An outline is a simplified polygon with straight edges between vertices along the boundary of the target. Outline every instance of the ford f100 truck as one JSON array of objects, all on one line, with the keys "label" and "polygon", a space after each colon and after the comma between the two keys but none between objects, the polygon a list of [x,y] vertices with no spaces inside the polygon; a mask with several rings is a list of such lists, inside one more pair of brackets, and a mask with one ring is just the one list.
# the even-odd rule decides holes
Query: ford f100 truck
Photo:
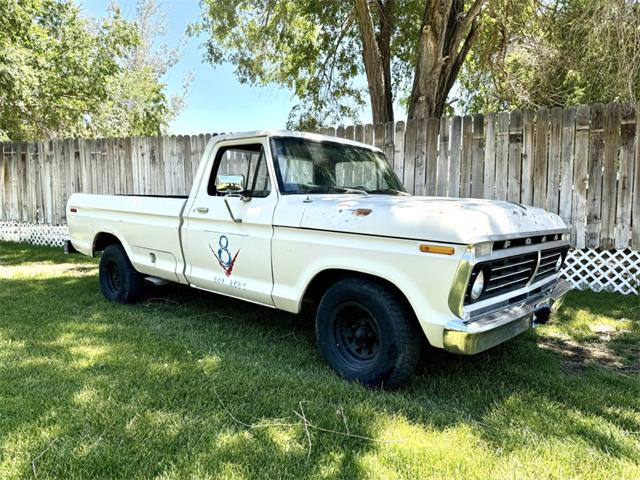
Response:
[{"label": "ford f100 truck", "polygon": [[66,205],[71,248],[92,257],[102,252],[99,271],[100,288],[107,300],[125,303],[138,299],[146,282],[174,282],[297,314],[304,305],[314,305],[317,341],[322,357],[340,376],[369,386],[398,387],[413,373],[423,344],[462,354],[475,354],[495,346],[548,319],[570,288],[559,276],[569,247],[568,228],[558,216],[537,208],[503,201],[410,196],[378,148],[344,139],[286,131],[265,131],[214,136],[207,146],[188,197],[73,194]]}]

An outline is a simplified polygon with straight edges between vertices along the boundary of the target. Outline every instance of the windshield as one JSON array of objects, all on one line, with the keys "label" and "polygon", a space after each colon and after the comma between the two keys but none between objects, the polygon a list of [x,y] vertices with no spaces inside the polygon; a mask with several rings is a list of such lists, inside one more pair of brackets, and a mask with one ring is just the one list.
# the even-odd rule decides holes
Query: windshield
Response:
[{"label": "windshield", "polygon": [[315,141],[306,139],[289,137],[282,137],[273,139],[278,179],[283,194],[344,193],[356,193],[365,194],[374,193],[402,195],[406,194],[402,185],[382,154],[365,148],[328,141]]}]

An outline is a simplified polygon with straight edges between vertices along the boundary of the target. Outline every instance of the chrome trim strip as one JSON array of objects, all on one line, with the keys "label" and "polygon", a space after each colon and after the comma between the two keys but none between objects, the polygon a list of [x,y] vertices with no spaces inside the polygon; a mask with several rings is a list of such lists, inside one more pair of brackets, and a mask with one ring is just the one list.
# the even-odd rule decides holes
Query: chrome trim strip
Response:
[{"label": "chrome trim strip", "polygon": [[[543,288],[559,279],[559,273],[545,278],[535,283],[521,287],[521,288],[496,296],[470,304],[464,306],[463,311],[464,313],[462,317],[468,320],[473,316],[473,312],[489,307],[495,304],[499,304],[512,298],[521,295],[538,288]],[[497,310],[501,309],[499,306]]]},{"label": "chrome trim strip", "polygon": [[499,285],[492,286],[484,289],[485,292],[489,292],[515,284],[523,281],[526,278],[522,278],[518,279],[512,280],[511,281],[499,284]]},{"label": "chrome trim strip", "polygon": [[449,295],[448,302],[450,310],[458,317],[463,318],[464,316],[464,298],[472,271],[475,264],[473,250],[472,246],[468,246],[459,263],[455,274],[454,279]]},{"label": "chrome trim strip", "polygon": [[[517,271],[496,276],[492,276],[490,280],[495,282],[501,280],[511,277],[516,276],[525,276],[527,279],[535,268],[530,267],[525,269]],[[524,278],[519,278],[520,281],[524,279]],[[496,271],[495,269],[491,272]],[[504,286],[504,284],[501,285]]]},{"label": "chrome trim strip", "polygon": [[518,233],[504,234],[486,235],[477,237],[473,239],[470,243],[479,243],[489,241],[495,241],[515,239],[523,238],[527,237],[545,235],[564,234],[570,232],[570,228],[564,228],[560,229],[553,229],[549,230],[528,232]]},{"label": "chrome trim strip", "polygon": [[527,254],[530,253],[568,246],[570,245],[570,241],[566,240],[557,240],[559,241],[548,242],[531,245],[530,246],[518,247],[494,251],[490,255],[476,258],[477,262],[497,260],[503,258]]},{"label": "chrome trim strip", "polygon": [[534,280],[538,272],[540,265],[542,256],[541,251],[540,249],[537,253],[538,253],[536,261],[536,265],[531,277],[525,286],[529,287]]},{"label": "chrome trim strip", "polygon": [[[533,259],[529,259],[517,263],[511,264],[507,264],[505,265],[492,268],[492,272],[498,272],[504,269],[517,267],[529,264],[532,262],[536,262],[537,261]],[[528,267],[529,270],[532,267]]]}]

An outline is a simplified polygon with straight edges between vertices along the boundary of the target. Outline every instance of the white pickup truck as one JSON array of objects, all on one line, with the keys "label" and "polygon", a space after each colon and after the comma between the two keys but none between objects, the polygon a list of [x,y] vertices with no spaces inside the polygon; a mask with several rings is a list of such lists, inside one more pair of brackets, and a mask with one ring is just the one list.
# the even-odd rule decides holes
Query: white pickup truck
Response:
[{"label": "white pickup truck", "polygon": [[569,247],[568,228],[558,216],[536,208],[500,201],[409,196],[377,147],[332,137],[284,131],[264,131],[212,137],[204,153],[189,197],[73,194],[67,204],[70,243],[66,247],[93,256],[102,251],[99,276],[102,292],[108,300],[126,303],[138,299],[146,282],[171,281],[297,314],[306,301],[315,306],[317,342],[323,358],[340,376],[372,386],[397,387],[413,373],[423,344],[462,354],[475,354],[510,339],[538,322],[546,322],[570,288],[559,276]]}]

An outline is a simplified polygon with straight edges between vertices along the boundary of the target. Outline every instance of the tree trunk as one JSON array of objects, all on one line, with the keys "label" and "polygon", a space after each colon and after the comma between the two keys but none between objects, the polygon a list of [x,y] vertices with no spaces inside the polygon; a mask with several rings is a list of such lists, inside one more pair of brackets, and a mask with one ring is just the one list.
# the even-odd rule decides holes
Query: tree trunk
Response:
[{"label": "tree trunk", "polygon": [[464,14],[464,0],[427,0],[417,47],[416,64],[412,89],[409,101],[408,118],[414,119],[443,116],[446,100],[477,33],[477,19],[485,0],[476,0]]},{"label": "tree trunk", "polygon": [[378,40],[379,45],[384,78],[386,119],[385,121],[394,121],[392,84],[391,69],[391,39],[395,24],[395,0],[378,0],[378,5],[381,13],[380,18]]},{"label": "tree trunk", "polygon": [[[394,120],[393,109],[393,102],[391,86],[390,61],[390,40],[393,27],[392,18],[394,0],[378,1],[381,9],[381,21],[379,35],[376,36],[368,0],[354,0],[356,16],[358,21],[362,43],[363,57],[371,104],[373,123],[384,123]],[[389,17],[385,16],[385,10]]]}]

